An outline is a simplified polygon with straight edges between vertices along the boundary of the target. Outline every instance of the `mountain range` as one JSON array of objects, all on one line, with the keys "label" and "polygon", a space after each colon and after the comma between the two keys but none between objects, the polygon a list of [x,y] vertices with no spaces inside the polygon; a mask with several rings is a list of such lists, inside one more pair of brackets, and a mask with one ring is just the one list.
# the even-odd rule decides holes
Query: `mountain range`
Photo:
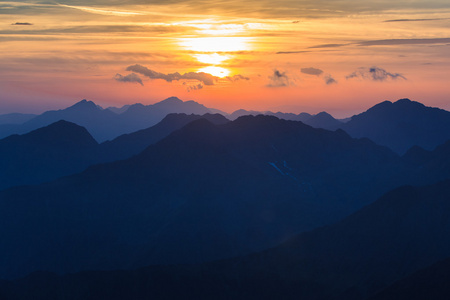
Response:
[{"label": "mountain range", "polygon": [[[97,141],[100,142],[113,139],[118,136],[124,134],[147,128],[156,124],[162,120],[168,113],[202,114],[213,112],[204,106],[193,101],[188,101],[184,102],[175,97],[172,97],[152,105],[135,104],[130,106],[119,115],[111,109],[104,109],[97,105],[91,101],[83,100],[65,109],[49,111],[34,117],[19,125],[17,120],[15,124],[0,124],[0,134],[3,137],[13,134],[22,134],[51,124],[60,120],[64,120],[75,123],[86,128]],[[120,109],[115,111],[121,111]]]},{"label": "mountain range", "polygon": [[[92,166],[82,173],[37,186],[17,187],[0,192],[0,216],[4,225],[0,231],[0,253],[10,258],[0,264],[0,277],[21,276],[35,270],[50,270],[60,272],[70,272],[88,269],[128,268],[156,263],[193,263],[239,255],[273,246],[295,234],[336,220],[373,201],[384,192],[403,183],[409,170],[401,158],[387,148],[378,146],[369,140],[355,140],[342,131],[334,132],[313,128],[300,122],[282,120],[269,116],[248,116],[217,126],[205,119],[194,121],[136,155],[126,160]],[[24,207],[30,208],[25,214]]]},{"label": "mountain range", "polygon": [[[195,102],[170,98],[151,106],[137,105],[104,109],[89,101],[82,101],[64,110],[47,112],[38,116],[0,115],[0,131],[14,128],[25,133],[10,135],[0,140],[0,256],[0,299],[139,299],[143,298],[368,300],[393,299],[447,299],[450,250],[450,149],[449,112],[404,99],[394,102],[383,102],[343,123],[324,112],[316,115],[248,111],[240,110],[226,116]],[[104,134],[112,136],[100,144],[97,140]],[[174,110],[184,110],[190,113],[167,113]]]},{"label": "mountain range", "polygon": [[83,100],[68,108],[56,111],[48,111],[38,116],[19,114],[0,115],[0,137],[5,137],[12,134],[22,134],[41,127],[46,126],[62,119],[85,127],[97,141],[102,142],[113,139],[123,134],[127,134],[148,128],[160,122],[169,113],[181,113],[202,115],[208,113],[219,113],[232,121],[240,116],[261,114],[275,116],[281,119],[299,121],[316,128],[331,130],[342,129],[353,137],[358,138],[366,137],[380,145],[387,146],[399,154],[403,154],[413,146],[418,146],[428,150],[432,150],[439,145],[450,139],[450,112],[437,108],[427,107],[420,103],[406,99],[401,99],[395,102],[385,101],[376,105],[364,112],[345,120],[337,120],[327,113],[323,112],[313,115],[306,113],[295,114],[291,113],[249,111],[241,109],[229,114],[207,107],[194,101],[183,101],[175,97],[172,97],[152,105],[134,104],[119,108],[111,107],[103,109],[91,101]]},{"label": "mountain range", "polygon": [[81,172],[89,166],[94,164],[114,161],[128,158],[141,152],[148,146],[167,136],[172,132],[197,119],[204,118],[215,124],[223,124],[229,121],[220,114],[207,114],[203,115],[169,114],[160,123],[146,129],[129,134],[122,135],[113,140],[98,144],[85,128],[73,123],[62,120],[22,135],[13,135],[0,140],[0,189],[22,185],[37,184],[57,179],[57,178]]}]

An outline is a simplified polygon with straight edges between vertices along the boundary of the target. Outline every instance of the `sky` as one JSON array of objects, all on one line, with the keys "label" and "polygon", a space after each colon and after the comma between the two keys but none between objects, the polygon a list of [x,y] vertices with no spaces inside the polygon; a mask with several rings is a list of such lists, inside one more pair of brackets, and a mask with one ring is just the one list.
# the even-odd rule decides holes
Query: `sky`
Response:
[{"label": "sky", "polygon": [[85,98],[105,107],[137,103],[152,104],[172,96],[185,100],[194,100],[207,106],[229,112],[239,109],[318,113],[325,110],[337,117],[347,117],[365,110],[379,102],[407,98],[450,111],[450,0],[400,0],[396,1],[332,0],[249,0],[245,1],[229,0],[61,0],[57,1],[0,1],[0,114],[14,112],[39,113],[49,109],[61,109]]}]

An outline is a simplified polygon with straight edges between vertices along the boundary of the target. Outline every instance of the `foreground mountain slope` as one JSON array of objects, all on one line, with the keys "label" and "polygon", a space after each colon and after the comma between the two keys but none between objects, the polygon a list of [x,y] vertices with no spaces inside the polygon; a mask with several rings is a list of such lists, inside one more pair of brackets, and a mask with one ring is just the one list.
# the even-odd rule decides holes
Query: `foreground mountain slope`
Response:
[{"label": "foreground mountain slope", "polygon": [[342,131],[333,132],[312,128],[300,122],[284,121],[274,117],[260,116],[241,118],[218,127],[204,119],[195,121],[128,160],[94,166],[82,173],[39,186],[15,188],[0,192],[0,216],[5,225],[0,229],[0,253],[11,258],[0,263],[0,274],[3,278],[23,275],[34,270],[49,270],[65,272],[89,269],[129,268],[156,263],[174,263],[197,262],[239,255],[273,246],[295,234],[336,220],[372,201],[384,191],[400,184],[406,168],[399,157],[386,148],[377,146],[368,140],[354,140]]},{"label": "foreground mountain slope", "polygon": [[80,172],[90,165],[96,162],[98,158],[98,144],[84,128],[72,123],[65,121],[60,121],[23,135],[13,135],[0,140],[0,189],[16,185],[33,184],[41,183],[47,181],[54,180],[59,177],[66,175]]},{"label": "foreground mountain slope", "polygon": [[[275,248],[246,256],[198,265],[155,266],[130,271],[106,271],[84,272],[59,276],[49,273],[37,273],[16,281],[2,281],[0,293],[14,299],[75,299],[124,299],[156,298],[171,299],[185,298],[196,299],[344,299],[367,299],[396,281],[450,255],[450,243],[448,239],[450,202],[450,180],[433,185],[422,187],[407,186],[393,190],[375,202],[338,223],[302,234]],[[413,289],[423,293],[422,287],[430,286],[445,289],[443,278],[432,279],[439,275],[448,276],[448,263],[443,262],[424,272],[417,273],[388,289],[376,299],[392,299],[383,297],[400,290],[416,299],[406,288],[411,281],[415,283]],[[430,291],[429,296],[435,295]]]},{"label": "foreground mountain slope", "polygon": [[436,263],[431,266],[420,270],[409,276],[398,281],[373,297],[369,300],[426,300],[430,299],[439,300],[446,300],[450,298],[450,258]]},{"label": "foreground mountain slope", "polygon": [[348,122],[340,126],[354,138],[366,137],[374,141],[375,143],[389,147],[398,153],[403,154],[410,148],[415,145],[430,150],[450,139],[450,112],[437,108],[427,107],[420,103],[406,99],[402,99],[393,103],[388,101],[377,104],[365,112],[355,116]]}]

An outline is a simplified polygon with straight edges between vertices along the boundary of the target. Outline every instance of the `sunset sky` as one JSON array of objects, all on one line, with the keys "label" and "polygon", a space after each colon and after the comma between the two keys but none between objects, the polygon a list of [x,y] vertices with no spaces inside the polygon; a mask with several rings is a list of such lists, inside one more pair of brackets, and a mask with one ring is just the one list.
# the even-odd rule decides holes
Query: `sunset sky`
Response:
[{"label": "sunset sky", "polygon": [[325,110],[337,117],[345,117],[360,112],[381,101],[406,98],[450,110],[450,0],[411,1],[317,0],[246,1],[228,0],[123,0],[73,0],[45,1],[0,1],[0,114],[12,112],[38,112],[66,107],[82,99],[91,100],[105,107],[135,103],[152,104],[174,95],[184,100],[194,100],[207,106],[230,112],[240,108],[247,109],[315,113]]}]

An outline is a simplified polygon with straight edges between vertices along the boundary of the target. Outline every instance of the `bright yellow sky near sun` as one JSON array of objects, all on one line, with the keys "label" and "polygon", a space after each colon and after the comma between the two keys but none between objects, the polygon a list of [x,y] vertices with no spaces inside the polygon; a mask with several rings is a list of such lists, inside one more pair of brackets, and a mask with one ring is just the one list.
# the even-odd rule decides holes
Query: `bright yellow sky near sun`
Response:
[{"label": "bright yellow sky near sun", "polygon": [[[293,5],[294,1],[281,1],[286,7],[271,8],[268,1],[258,1],[253,9],[233,1],[221,1],[228,6],[220,7],[213,2],[176,1],[172,4],[144,5],[137,1],[132,5],[110,5],[105,1],[63,1],[59,4],[42,4],[32,1],[0,2],[1,23],[0,29],[0,113],[15,111],[34,111],[65,107],[81,99],[88,98],[103,106],[118,106],[138,102],[150,104],[174,95],[184,100],[193,99],[207,106],[231,112],[237,108],[315,113],[326,110],[340,117],[347,116],[365,109],[378,102],[406,97],[432,105],[449,109],[447,101],[450,89],[447,73],[450,66],[450,8],[405,7],[401,8],[379,7],[366,11],[328,5],[314,6],[313,2],[303,1],[305,8]],[[151,71],[131,77],[127,67],[140,65]]]}]

